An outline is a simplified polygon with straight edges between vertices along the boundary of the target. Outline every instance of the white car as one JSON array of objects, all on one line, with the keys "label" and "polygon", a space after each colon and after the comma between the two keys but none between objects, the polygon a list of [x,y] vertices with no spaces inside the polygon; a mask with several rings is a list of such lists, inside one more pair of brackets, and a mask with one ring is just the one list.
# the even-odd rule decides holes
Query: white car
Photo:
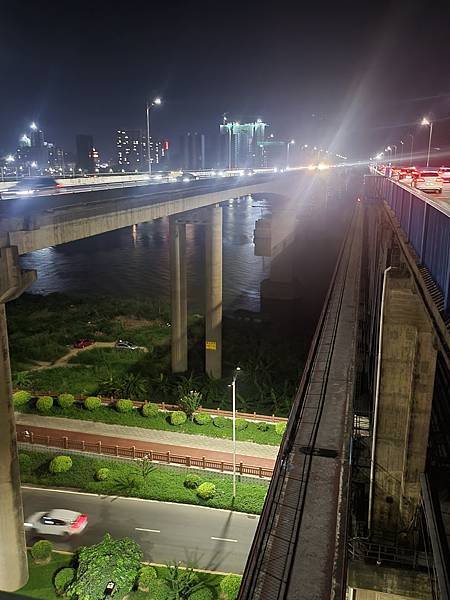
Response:
[{"label": "white car", "polygon": [[450,183],[450,167],[441,167],[438,172],[439,172],[439,176],[442,178],[444,183]]},{"label": "white car", "polygon": [[47,512],[37,512],[28,517],[24,527],[40,535],[47,535],[70,536],[75,534],[79,534],[84,530],[87,525],[88,520],[87,515],[79,513],[74,511],[62,509],[54,509]]},{"label": "white car", "polygon": [[431,192],[442,193],[443,179],[439,175],[438,171],[420,171],[413,179],[412,185],[417,189],[422,191]]}]

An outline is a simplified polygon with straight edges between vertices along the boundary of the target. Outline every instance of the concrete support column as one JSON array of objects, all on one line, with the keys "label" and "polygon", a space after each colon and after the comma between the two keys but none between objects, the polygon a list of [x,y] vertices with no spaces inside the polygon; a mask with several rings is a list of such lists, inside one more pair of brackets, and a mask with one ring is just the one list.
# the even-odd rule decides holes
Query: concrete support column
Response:
[{"label": "concrete support column", "polygon": [[171,293],[171,330],[172,334],[171,357],[172,372],[186,372],[188,365],[187,324],[187,296],[186,273],[186,225],[183,223],[178,223],[175,216],[169,218],[170,252],[170,271]]},{"label": "concrete support column", "polygon": [[12,390],[5,305],[1,302],[0,310],[0,475],[0,589],[6,591],[15,591],[27,583],[28,575],[25,538],[23,526],[24,521],[21,496],[14,413],[12,401]]},{"label": "concrete support column", "polygon": [[387,274],[385,304],[382,317],[383,321],[377,427],[374,433],[375,452],[374,457],[373,506],[372,532],[377,535],[393,534],[407,531],[414,519],[420,500],[420,475],[424,472],[425,466],[432,402],[436,360],[436,352],[433,329],[420,297],[416,292],[409,275],[399,269],[393,269]]},{"label": "concrete support column", "polygon": [[21,271],[17,247],[0,247],[0,254],[0,591],[15,591],[25,585],[28,579],[28,574],[23,511],[21,493],[14,412],[12,401],[12,390],[5,303],[18,297],[36,278],[36,271]]},{"label": "concrete support column", "polygon": [[215,378],[220,378],[222,374],[222,208],[217,205],[208,208],[208,222],[206,226],[205,245],[206,279],[206,304],[205,327],[206,338],[205,347],[205,370],[208,375]]}]

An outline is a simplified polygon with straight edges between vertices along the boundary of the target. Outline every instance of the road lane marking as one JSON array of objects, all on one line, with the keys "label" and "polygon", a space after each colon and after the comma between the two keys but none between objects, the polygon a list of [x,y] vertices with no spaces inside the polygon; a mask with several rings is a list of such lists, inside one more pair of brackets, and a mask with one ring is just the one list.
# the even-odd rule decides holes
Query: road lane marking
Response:
[{"label": "road lane marking", "polygon": [[211,539],[214,540],[220,541],[231,542],[237,543],[239,541],[235,539],[224,538],[211,536]]},{"label": "road lane marking", "polygon": [[150,529],[136,527],[135,530],[138,531],[149,532],[156,533],[160,533],[160,530]]}]

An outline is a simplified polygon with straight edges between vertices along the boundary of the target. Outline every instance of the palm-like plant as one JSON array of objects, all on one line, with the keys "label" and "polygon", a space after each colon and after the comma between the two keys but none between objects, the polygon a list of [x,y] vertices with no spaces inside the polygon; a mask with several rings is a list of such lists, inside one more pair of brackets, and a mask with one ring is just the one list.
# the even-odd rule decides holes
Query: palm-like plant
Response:
[{"label": "palm-like plant", "polygon": [[188,600],[191,595],[196,591],[206,586],[202,581],[199,581],[198,577],[192,567],[180,568],[180,563],[175,562],[172,564],[167,564],[168,571],[166,578],[169,588],[169,600]]}]

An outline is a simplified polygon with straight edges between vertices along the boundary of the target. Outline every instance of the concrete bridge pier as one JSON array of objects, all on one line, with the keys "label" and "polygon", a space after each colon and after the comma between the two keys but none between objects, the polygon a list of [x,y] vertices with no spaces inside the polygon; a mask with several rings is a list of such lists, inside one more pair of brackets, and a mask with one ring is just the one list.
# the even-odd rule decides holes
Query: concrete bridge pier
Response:
[{"label": "concrete bridge pier", "polygon": [[379,374],[378,397],[375,401],[373,436],[373,487],[370,528],[373,535],[397,534],[401,536],[411,527],[420,503],[420,476],[425,469],[437,353],[434,340],[434,333],[421,298],[414,288],[409,273],[400,269],[393,269],[387,273],[381,340],[381,361]]},{"label": "concrete bridge pier", "polygon": [[207,207],[208,217],[206,227],[205,244],[206,278],[206,299],[205,332],[206,336],[205,345],[205,370],[208,375],[215,378],[220,378],[222,374],[222,208],[218,205]]},{"label": "concrete bridge pier", "polygon": [[24,272],[20,271],[17,247],[0,248],[0,415],[0,541],[0,590],[13,592],[25,585],[28,579],[28,573],[23,511],[21,494],[14,411],[12,400],[12,389],[5,303],[18,297],[32,282],[36,276],[35,271]]},{"label": "concrete bridge pier", "polygon": [[171,359],[172,373],[185,372],[188,367],[187,320],[187,295],[186,272],[186,223],[177,221],[176,216],[172,216],[169,220],[170,252],[170,273],[171,295],[171,334],[172,338],[171,351]]}]

